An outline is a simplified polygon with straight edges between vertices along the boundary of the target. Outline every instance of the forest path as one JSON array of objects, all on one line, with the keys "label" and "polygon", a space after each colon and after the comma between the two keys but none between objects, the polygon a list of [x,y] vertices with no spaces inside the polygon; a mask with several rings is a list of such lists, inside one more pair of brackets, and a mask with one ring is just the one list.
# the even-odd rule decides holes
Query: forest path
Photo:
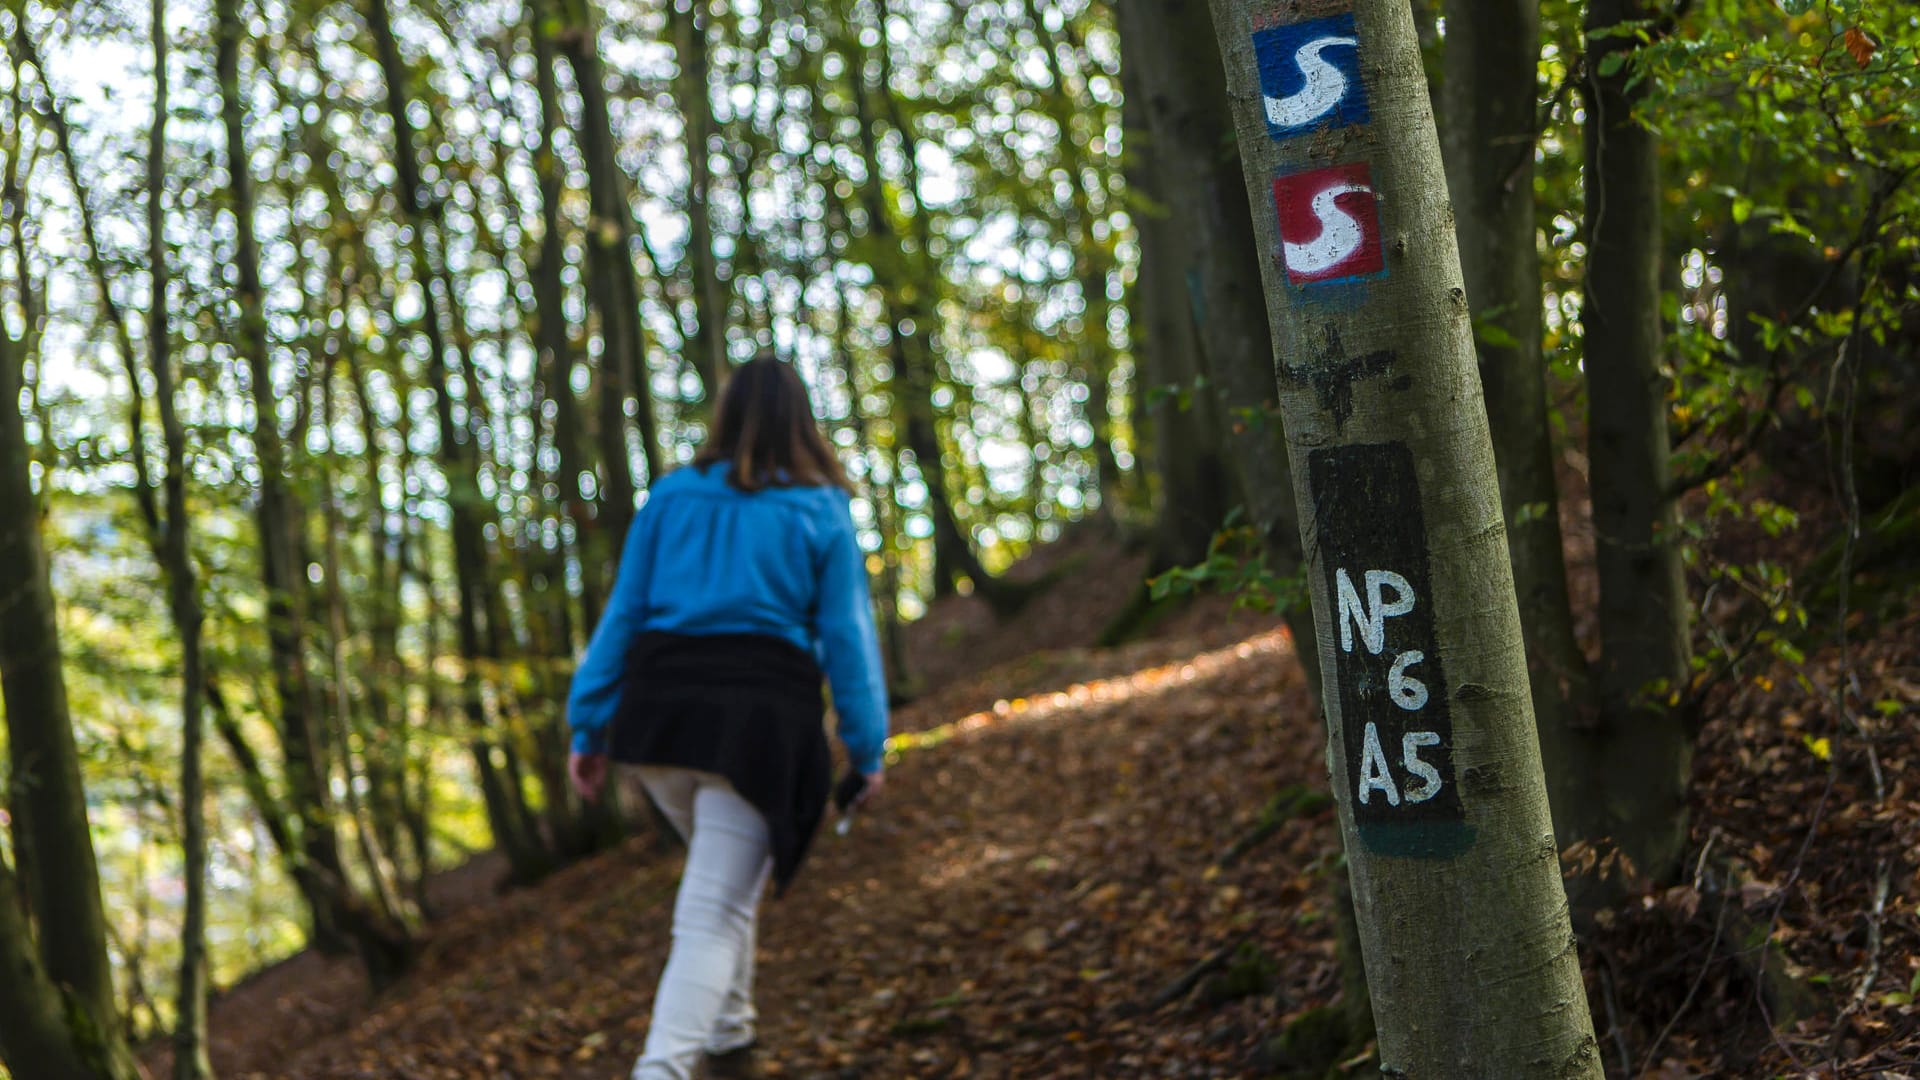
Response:
[{"label": "forest path", "polygon": [[[842,838],[825,829],[791,894],[763,909],[759,977],[763,1073],[795,1077],[1243,1075],[1255,1046],[1288,1012],[1331,996],[1335,978],[1322,862],[1336,844],[1330,811],[1293,821],[1229,869],[1213,865],[1281,786],[1324,784],[1322,741],[1284,631],[1269,630],[1219,649],[1166,641],[1104,653],[1070,652],[986,674],[956,693],[1070,677],[1090,664],[1111,673],[963,715],[920,706],[902,715],[904,753],[890,773],[887,801]],[[660,856],[645,838],[440,926],[422,970],[342,1035],[225,1075],[619,1078],[638,1052],[666,943],[679,855]],[[1198,959],[1244,941],[1273,959],[1271,992],[1200,1009],[1177,999],[1153,1011],[1149,1003]]]}]

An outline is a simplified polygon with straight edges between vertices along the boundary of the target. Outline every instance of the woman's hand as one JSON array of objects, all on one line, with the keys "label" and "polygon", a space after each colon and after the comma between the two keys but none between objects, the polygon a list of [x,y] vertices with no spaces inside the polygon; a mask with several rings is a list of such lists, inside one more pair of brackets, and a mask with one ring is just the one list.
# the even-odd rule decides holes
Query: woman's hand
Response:
[{"label": "woman's hand", "polygon": [[571,752],[568,763],[568,773],[575,790],[584,801],[591,803],[598,802],[605,784],[608,772],[608,759],[605,753],[589,754]]},{"label": "woman's hand", "polygon": [[865,784],[860,793],[853,803],[851,807],[865,809],[878,797],[884,785],[885,772],[877,770],[875,772],[863,774]]}]

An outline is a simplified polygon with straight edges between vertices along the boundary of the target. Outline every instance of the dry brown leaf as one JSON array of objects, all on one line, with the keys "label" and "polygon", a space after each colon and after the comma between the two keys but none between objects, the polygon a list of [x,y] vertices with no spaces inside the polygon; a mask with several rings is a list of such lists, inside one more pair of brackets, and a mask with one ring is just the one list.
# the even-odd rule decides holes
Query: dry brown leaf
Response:
[{"label": "dry brown leaf", "polygon": [[1879,46],[1867,33],[1857,27],[1849,27],[1844,34],[1844,43],[1847,50],[1853,57],[1861,68],[1867,67],[1872,60]]}]

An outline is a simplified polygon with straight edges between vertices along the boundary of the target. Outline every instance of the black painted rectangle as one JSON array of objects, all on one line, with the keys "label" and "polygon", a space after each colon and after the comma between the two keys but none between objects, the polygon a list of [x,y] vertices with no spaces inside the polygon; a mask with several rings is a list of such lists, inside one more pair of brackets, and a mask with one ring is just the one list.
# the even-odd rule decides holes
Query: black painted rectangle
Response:
[{"label": "black painted rectangle", "polygon": [[1450,826],[1465,819],[1455,780],[1447,685],[1435,631],[1427,538],[1413,454],[1404,443],[1338,445],[1308,454],[1320,559],[1332,618],[1331,646],[1337,661],[1331,682],[1338,696],[1347,769],[1347,796],[1367,847],[1392,854],[1440,857],[1457,853],[1471,835]]}]

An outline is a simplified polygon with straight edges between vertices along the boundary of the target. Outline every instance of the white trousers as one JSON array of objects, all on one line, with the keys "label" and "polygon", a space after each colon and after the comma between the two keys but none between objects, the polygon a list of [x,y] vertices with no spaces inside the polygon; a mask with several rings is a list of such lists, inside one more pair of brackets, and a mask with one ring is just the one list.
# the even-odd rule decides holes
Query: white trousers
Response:
[{"label": "white trousers", "polygon": [[632,1072],[632,1080],[689,1080],[705,1054],[726,1052],[754,1042],[757,1015],[752,1000],[757,910],[771,866],[770,833],[764,817],[719,775],[682,768],[643,766],[638,771],[647,793],[688,843],[688,852],[674,908],[671,950],[655,996],[651,1022],[643,1052]]}]

